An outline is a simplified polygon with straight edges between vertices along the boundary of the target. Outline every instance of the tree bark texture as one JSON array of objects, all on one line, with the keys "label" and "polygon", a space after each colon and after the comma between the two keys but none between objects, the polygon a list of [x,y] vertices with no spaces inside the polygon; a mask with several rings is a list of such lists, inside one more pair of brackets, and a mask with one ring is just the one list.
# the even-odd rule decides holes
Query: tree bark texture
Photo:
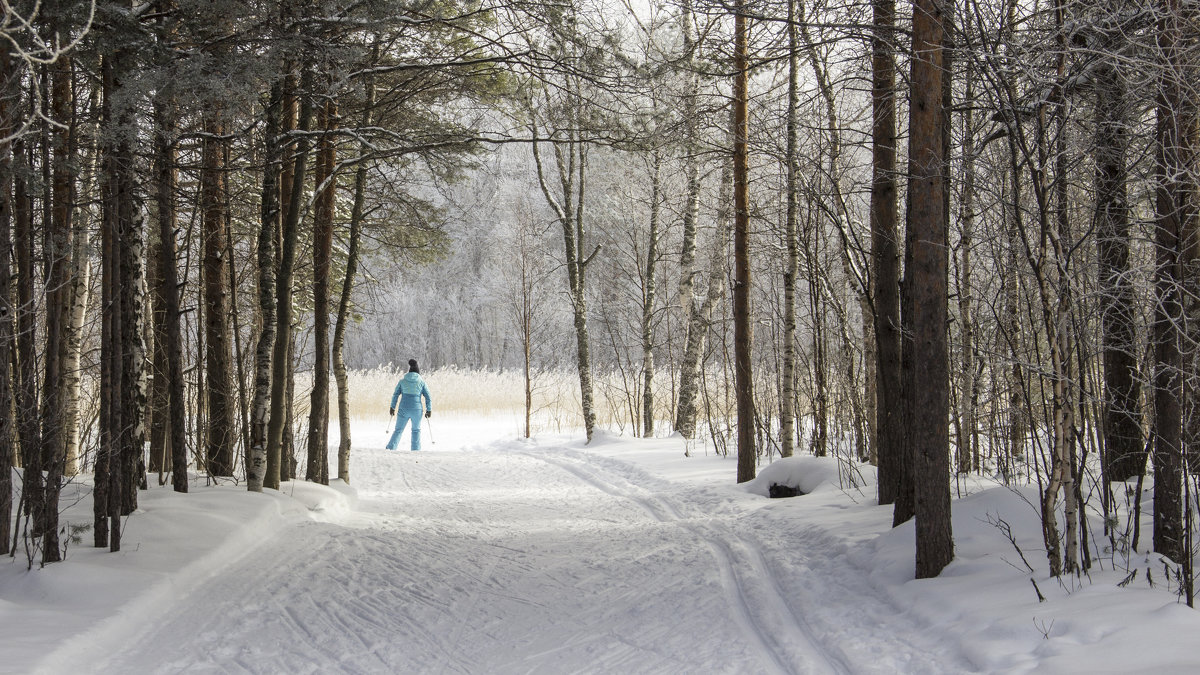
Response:
[{"label": "tree bark texture", "polygon": [[169,465],[172,475],[172,486],[175,492],[188,492],[188,457],[187,452],[183,365],[180,296],[176,249],[177,210],[175,204],[175,193],[177,182],[177,146],[174,138],[177,114],[174,101],[162,100],[157,123],[156,188],[158,239],[158,295],[162,303],[162,323],[160,332],[164,385],[162,393],[164,408],[156,410],[164,425],[163,453],[170,452],[169,461],[164,456],[164,465]]},{"label": "tree bark texture", "polygon": [[753,337],[750,315],[751,272],[749,259],[748,122],[748,81],[749,77],[747,9],[744,2],[739,1],[735,6],[733,114],[734,240],[734,254],[735,268],[733,298],[735,364],[735,392],[737,416],[737,449],[738,455],[737,482],[742,483],[754,479],[756,471],[757,453],[755,437],[752,368],[752,345]]},{"label": "tree bark texture", "polygon": [[20,463],[25,469],[22,475],[22,497],[26,512],[33,520],[33,537],[41,537],[44,519],[42,450],[36,342],[35,342],[37,319],[34,301],[34,281],[37,273],[34,268],[34,230],[32,205],[27,178],[32,164],[28,146],[20,137],[13,141],[14,170],[13,175],[14,222],[13,245],[17,276],[16,344],[18,365],[15,381],[16,390],[17,434],[20,451]]},{"label": "tree bark texture", "polygon": [[642,351],[643,355],[642,370],[643,381],[642,402],[643,421],[642,436],[648,438],[654,436],[654,394],[653,387],[655,338],[654,333],[654,318],[657,293],[657,260],[658,256],[661,182],[660,178],[662,161],[661,152],[656,149],[653,153],[650,218],[645,265],[641,323]]},{"label": "tree bark texture", "polygon": [[905,278],[912,296],[912,325],[915,368],[909,422],[916,522],[916,577],[923,578],[935,577],[954,558],[950,514],[948,422],[947,255],[945,216],[946,167],[942,129],[945,119],[942,102],[943,53],[945,5],[943,0],[915,0],[913,8],[913,55],[911,66],[909,165],[909,224],[912,265]]},{"label": "tree bark texture", "polygon": [[280,126],[283,80],[278,80],[273,85],[265,108],[264,149],[265,155],[261,204],[261,219],[257,243],[257,296],[260,325],[254,360],[254,388],[250,417],[250,438],[247,465],[247,486],[249,491],[262,492],[267,470],[267,442],[270,411],[272,356],[277,333],[276,316],[276,275],[277,255],[275,237],[280,224],[280,173],[282,162]]},{"label": "tree bark texture", "polygon": [[[0,143],[0,555],[9,553],[10,547],[13,500],[12,470],[15,456],[14,417],[8,413],[13,409],[12,368],[15,345],[14,320],[16,313],[12,303],[11,265],[13,210],[13,171],[12,142]],[[0,138],[10,138],[15,128],[15,112],[18,106],[19,91],[16,73],[7,50],[0,50]]]},{"label": "tree bark texture", "polygon": [[799,31],[796,25],[798,0],[788,0],[788,92],[786,122],[786,187],[785,240],[786,256],[783,280],[783,358],[781,369],[780,414],[780,455],[787,458],[794,454],[796,438],[796,363],[797,359],[796,338],[796,291],[799,269],[798,214],[799,208],[798,190],[799,170],[798,145],[799,69]]},{"label": "tree bark texture", "polygon": [[[267,468],[264,486],[273,489],[279,489],[281,476],[291,474],[290,469],[284,467],[285,426],[290,426],[289,405],[291,398],[289,394],[293,279],[305,172],[309,147],[307,136],[302,134],[296,141],[290,167],[281,183],[281,188],[287,188],[284,197],[278,272],[276,283],[277,330],[272,357],[271,402],[267,441]],[[311,124],[312,108],[308,92],[311,88],[312,76],[306,69],[299,89],[284,94],[292,100],[299,99],[299,113],[295,123],[299,131],[308,132]],[[285,121],[291,116],[289,104],[284,103],[284,131],[288,131],[291,125]]]},{"label": "tree bark texture", "polygon": [[[42,392],[42,466],[45,472],[44,495],[46,521],[43,560],[56,563],[61,557],[58,547],[58,500],[65,463],[66,445],[63,431],[66,405],[64,381],[64,366],[67,350],[65,334],[70,322],[70,289],[71,232],[75,189],[74,177],[77,172],[74,126],[74,105],[71,58],[62,57],[51,67],[51,116],[63,126],[55,126],[50,142],[53,152],[50,217],[44,241],[46,318],[45,323],[44,382]],[[63,27],[56,25],[56,33]]]},{"label": "tree bark texture", "polygon": [[74,476],[79,473],[82,378],[81,365],[83,346],[83,329],[91,299],[90,287],[91,267],[90,255],[91,239],[89,225],[84,218],[73,218],[68,298],[69,305],[68,322],[64,328],[65,358],[62,370],[64,405],[63,415],[64,453],[64,476]]},{"label": "tree bark texture", "polygon": [[1135,291],[1130,274],[1130,223],[1127,193],[1128,174],[1127,161],[1129,111],[1125,81],[1116,64],[1107,60],[1101,63],[1096,75],[1096,148],[1095,152],[1097,248],[1104,376],[1102,424],[1104,440],[1103,470],[1107,481],[1126,481],[1144,472],[1147,456],[1142,427],[1140,379],[1138,369],[1137,316],[1134,297]]},{"label": "tree bark texture", "polygon": [[[585,230],[584,223],[585,185],[587,158],[586,146],[577,139],[577,131],[571,129],[567,143],[552,143],[558,177],[558,189],[561,199],[555,196],[546,177],[536,131],[532,148],[540,187],[544,197],[556,216],[562,229],[569,295],[571,305],[576,346],[577,368],[581,392],[581,404],[587,440],[591,440],[595,424],[594,395],[592,379],[586,296],[586,274],[588,265],[600,250],[599,246],[590,254],[586,254]],[[573,91],[570,105],[575,107],[568,115],[573,119],[578,119],[579,91]]]},{"label": "tree bark texture", "polygon": [[200,175],[200,205],[204,244],[203,273],[205,345],[208,427],[205,455],[209,474],[215,476],[230,476],[234,475],[235,405],[230,324],[229,276],[225,256],[227,251],[225,221],[227,170],[225,163],[225,127],[217,112],[210,111],[205,120]]},{"label": "tree bark texture", "polygon": [[1157,104],[1156,139],[1156,204],[1155,243],[1157,252],[1155,281],[1156,305],[1153,328],[1154,342],[1153,398],[1155,413],[1153,453],[1154,473],[1154,521],[1153,542],[1155,551],[1176,561],[1183,561],[1184,549],[1182,486],[1183,479],[1182,444],[1182,392],[1180,330],[1181,312],[1179,254],[1181,242],[1181,220],[1187,174],[1183,146],[1187,133],[1182,127],[1180,113],[1183,96],[1180,67],[1180,3],[1176,0],[1167,0],[1158,28],[1158,43],[1162,53],[1163,70],[1160,76]]},{"label": "tree bark texture", "polygon": [[[351,300],[359,265],[361,232],[364,215],[367,174],[366,162],[359,164],[355,174],[354,199],[350,217],[345,275],[338,304],[337,316],[332,345],[332,357],[338,400],[339,438],[338,463],[338,477],[349,484],[350,477],[351,434],[348,374],[344,356],[346,326],[350,319]],[[370,125],[375,92],[373,84],[368,84],[367,100],[363,120],[364,127]],[[360,147],[360,152],[365,155],[369,149],[365,144]]]},{"label": "tree bark texture", "polygon": [[[959,325],[961,345],[961,398],[959,408],[959,432],[957,436],[957,472],[966,473],[980,468],[976,431],[977,399],[977,378],[973,279],[974,265],[973,252],[975,232],[975,188],[976,172],[973,110],[968,107],[963,113],[962,159],[963,179],[961,191],[959,248],[960,252],[958,289]],[[969,60],[966,65],[965,100],[974,99],[974,71]]]},{"label": "tree bark texture", "polygon": [[[700,83],[693,67],[686,69],[686,90],[682,97],[684,133],[684,160],[685,202],[681,218],[681,247],[678,292],[680,306],[684,314],[685,346],[680,368],[680,382],[674,422],[674,429],[687,439],[695,436],[701,373],[701,362],[712,313],[705,315],[703,311],[703,301],[696,296],[696,282],[699,275],[696,264],[700,189],[698,145],[697,99]],[[680,18],[684,59],[689,65],[694,61],[696,45],[693,30],[693,14],[690,0],[684,0]]]},{"label": "tree bark texture", "polygon": [[324,101],[318,117],[318,125],[326,131],[318,143],[314,180],[318,190],[315,203],[313,226],[313,249],[314,365],[313,387],[310,397],[306,477],[310,481],[328,485],[328,437],[330,365],[329,346],[329,306],[333,221],[336,190],[336,177],[334,173],[336,154],[332,132],[337,129],[337,111],[335,98],[331,96]]}]

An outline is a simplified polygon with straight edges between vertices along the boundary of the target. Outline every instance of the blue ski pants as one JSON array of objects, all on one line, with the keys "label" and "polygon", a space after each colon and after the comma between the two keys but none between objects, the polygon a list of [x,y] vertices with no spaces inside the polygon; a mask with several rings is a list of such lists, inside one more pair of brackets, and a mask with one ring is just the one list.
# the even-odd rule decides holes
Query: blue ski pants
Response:
[{"label": "blue ski pants", "polygon": [[397,417],[395,429],[385,447],[389,450],[394,450],[397,446],[402,433],[410,421],[412,422],[411,441],[411,451],[420,451],[420,428],[423,411],[419,409],[407,410],[402,409],[397,411]]}]

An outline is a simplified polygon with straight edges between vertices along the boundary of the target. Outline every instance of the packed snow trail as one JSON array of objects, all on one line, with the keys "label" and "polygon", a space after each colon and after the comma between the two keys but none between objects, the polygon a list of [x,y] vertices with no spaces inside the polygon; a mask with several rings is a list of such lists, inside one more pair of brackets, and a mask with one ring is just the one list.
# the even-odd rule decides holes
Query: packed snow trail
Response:
[{"label": "packed snow trail", "polygon": [[771,558],[780,542],[765,545],[744,529],[744,512],[729,500],[645,475],[630,466],[586,452],[559,448],[495,448],[474,452],[393,452],[357,449],[360,510],[331,522],[307,522],[286,529],[180,602],[177,610],[151,627],[103,667],[105,672],[148,673],[820,673],[965,672],[971,665],[913,627],[870,590],[864,576],[837,560],[820,558],[821,544],[794,540],[783,549],[789,560]]}]

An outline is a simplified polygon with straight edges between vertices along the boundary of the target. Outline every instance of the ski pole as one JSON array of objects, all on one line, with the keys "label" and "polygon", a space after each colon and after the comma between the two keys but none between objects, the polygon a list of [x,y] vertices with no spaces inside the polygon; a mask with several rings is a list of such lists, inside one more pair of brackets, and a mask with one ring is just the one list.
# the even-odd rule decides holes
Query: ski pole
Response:
[{"label": "ski pole", "polygon": [[431,418],[426,418],[426,428],[428,429],[429,435],[430,444],[432,445],[437,444],[433,437],[432,430]]},{"label": "ski pole", "polygon": [[394,414],[389,416],[389,420],[384,434],[390,434],[392,430],[393,423],[395,418]]}]

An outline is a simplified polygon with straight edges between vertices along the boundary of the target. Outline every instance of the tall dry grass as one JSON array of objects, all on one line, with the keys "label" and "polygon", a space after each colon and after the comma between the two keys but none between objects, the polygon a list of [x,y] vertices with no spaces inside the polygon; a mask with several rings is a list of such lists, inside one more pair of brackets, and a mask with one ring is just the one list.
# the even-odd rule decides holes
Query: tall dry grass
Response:
[{"label": "tall dry grass", "polygon": [[[525,402],[523,373],[518,370],[495,371],[462,369],[450,367],[422,373],[430,391],[433,408],[437,415],[508,416],[523,417]],[[583,428],[578,377],[573,370],[538,371],[533,377],[532,414],[535,431],[560,431]],[[393,392],[399,379],[406,371],[389,366],[349,372],[349,398],[351,417],[366,421],[386,420]],[[617,374],[595,376],[597,425],[622,430],[631,424],[632,406],[641,392],[630,392],[628,384]],[[668,374],[660,378],[656,418],[669,421],[671,406]],[[308,391],[310,378],[298,373],[297,396]]]}]

